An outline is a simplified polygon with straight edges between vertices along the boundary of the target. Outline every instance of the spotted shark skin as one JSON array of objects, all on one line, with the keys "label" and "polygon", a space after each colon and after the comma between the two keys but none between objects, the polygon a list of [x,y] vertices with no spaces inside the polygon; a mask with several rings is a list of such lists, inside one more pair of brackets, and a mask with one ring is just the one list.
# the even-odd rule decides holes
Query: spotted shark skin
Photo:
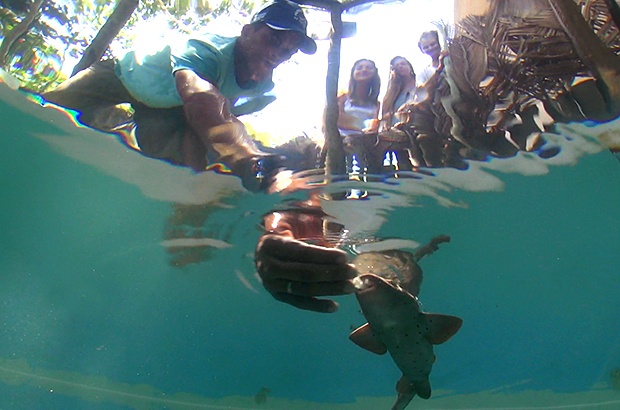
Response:
[{"label": "spotted shark skin", "polygon": [[374,274],[365,274],[358,277],[358,289],[356,296],[363,314],[368,322],[352,332],[349,337],[355,343],[365,349],[377,354],[389,353],[396,365],[403,374],[396,386],[398,398],[391,410],[403,410],[416,394],[425,400],[431,397],[431,390],[429,378],[435,358],[433,345],[443,343],[452,337],[461,327],[463,319],[453,316],[421,312],[417,296],[401,288]]}]

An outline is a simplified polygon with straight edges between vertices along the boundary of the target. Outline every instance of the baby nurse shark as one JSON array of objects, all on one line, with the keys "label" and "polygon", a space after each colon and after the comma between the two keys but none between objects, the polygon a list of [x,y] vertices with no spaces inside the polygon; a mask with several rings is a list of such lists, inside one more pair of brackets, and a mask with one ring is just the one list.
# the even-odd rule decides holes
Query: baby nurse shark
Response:
[{"label": "baby nurse shark", "polygon": [[416,394],[425,400],[431,397],[429,377],[435,358],[432,345],[443,343],[452,337],[461,327],[463,319],[453,316],[421,312],[417,297],[403,289],[374,274],[363,274],[356,279],[358,288],[356,295],[363,314],[368,322],[351,333],[349,337],[352,341],[361,347],[377,354],[384,354],[388,352],[403,375],[396,385],[398,396],[392,410],[403,410]]}]

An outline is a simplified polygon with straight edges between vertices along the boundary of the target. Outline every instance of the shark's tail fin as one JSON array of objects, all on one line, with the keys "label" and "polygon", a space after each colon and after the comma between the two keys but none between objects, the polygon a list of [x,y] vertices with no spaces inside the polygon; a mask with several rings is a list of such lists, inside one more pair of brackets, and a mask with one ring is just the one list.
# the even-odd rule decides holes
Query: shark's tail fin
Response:
[{"label": "shark's tail fin", "polygon": [[415,386],[407,377],[403,375],[398,381],[396,385],[396,389],[398,394],[397,399],[391,410],[404,410],[415,395]]},{"label": "shark's tail fin", "polygon": [[401,394],[399,393],[396,401],[392,407],[391,410],[404,410],[415,395],[416,394]]}]

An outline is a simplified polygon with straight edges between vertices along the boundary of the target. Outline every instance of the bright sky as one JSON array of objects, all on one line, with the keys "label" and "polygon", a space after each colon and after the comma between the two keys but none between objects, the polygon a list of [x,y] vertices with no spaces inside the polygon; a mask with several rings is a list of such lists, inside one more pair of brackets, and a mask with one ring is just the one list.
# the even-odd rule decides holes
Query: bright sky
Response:
[{"label": "bright sky", "polygon": [[[394,3],[386,5],[376,4],[354,15],[343,14],[343,20],[357,22],[357,34],[353,37],[342,40],[339,90],[347,90],[351,67],[359,58],[368,58],[376,62],[382,82],[380,99],[385,90],[389,72],[389,62],[395,55],[401,55],[410,60],[417,72],[429,63],[430,59],[419,51],[417,44],[421,32],[437,28],[431,22],[443,21],[453,25],[454,0],[408,0],[403,3]],[[277,142],[279,137],[285,140],[305,133],[312,136],[320,131],[321,122],[325,101],[325,88],[329,40],[318,41],[318,52],[310,57],[299,52],[288,62],[277,68],[274,75],[276,101],[252,118],[241,117],[259,131],[268,131]],[[309,15],[310,24],[316,24],[317,16],[329,21],[329,14],[325,12],[319,16]]]},{"label": "bright sky", "polygon": [[[382,80],[381,97],[387,85],[390,60],[397,55],[407,57],[417,71],[429,63],[429,59],[418,50],[417,43],[421,32],[437,28],[431,23],[441,21],[453,25],[454,0],[408,0],[389,4],[375,4],[353,14],[345,13],[342,20],[357,22],[357,31],[355,37],[343,39],[342,45],[339,89],[346,91],[351,68],[354,62],[362,57],[375,61]],[[289,61],[275,69],[274,76],[276,101],[256,115],[240,117],[244,122],[248,123],[257,131],[271,134],[273,143],[279,143],[303,134],[315,137],[319,136],[325,101],[325,88],[329,40],[318,41],[318,52],[310,57],[299,52]],[[140,26],[136,34],[135,48],[160,49],[163,44],[173,44],[184,41],[187,37],[177,32],[161,28],[167,26],[167,19],[163,16],[158,20]],[[243,22],[233,20],[229,17],[223,16],[209,24],[205,31],[234,36],[239,34]],[[308,14],[310,32],[321,33],[329,29],[329,12],[311,10]],[[123,51],[112,48],[114,55],[122,55]],[[201,33],[194,33],[198,38]]]}]

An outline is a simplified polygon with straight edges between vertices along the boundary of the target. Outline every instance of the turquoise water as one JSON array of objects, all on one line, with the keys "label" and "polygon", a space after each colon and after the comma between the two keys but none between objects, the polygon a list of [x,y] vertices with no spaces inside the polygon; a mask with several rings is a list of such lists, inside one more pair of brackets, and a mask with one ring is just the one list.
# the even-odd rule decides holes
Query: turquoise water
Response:
[{"label": "turquoise water", "polygon": [[[115,138],[75,125],[64,113],[41,105],[0,83],[2,102],[0,237],[0,409],[245,408],[320,408],[387,409],[392,405],[399,372],[388,356],[374,356],[351,343],[347,337],[351,329],[365,323],[353,296],[339,297],[340,311],[329,316],[302,311],[276,301],[262,288],[253,270],[253,250],[259,235],[260,216],[287,197],[244,192],[236,177],[213,174],[195,175],[187,170],[140,156]],[[424,310],[460,316],[465,323],[455,337],[435,349],[437,359],[430,377],[434,395],[428,402],[415,398],[409,408],[620,408],[620,394],[609,374],[620,365],[620,277],[618,258],[620,251],[620,162],[607,150],[597,145],[594,137],[612,126],[566,128],[555,142],[563,148],[559,156],[546,161],[533,155],[474,164],[469,171],[438,171],[434,177],[363,186],[377,195],[365,201],[326,201],[324,209],[351,230],[351,238],[401,239],[412,247],[440,234],[451,235],[451,242],[420,262],[425,274],[420,297]],[[254,397],[263,386],[270,389],[266,403],[257,403]],[[194,235],[202,248],[181,238]]]}]

